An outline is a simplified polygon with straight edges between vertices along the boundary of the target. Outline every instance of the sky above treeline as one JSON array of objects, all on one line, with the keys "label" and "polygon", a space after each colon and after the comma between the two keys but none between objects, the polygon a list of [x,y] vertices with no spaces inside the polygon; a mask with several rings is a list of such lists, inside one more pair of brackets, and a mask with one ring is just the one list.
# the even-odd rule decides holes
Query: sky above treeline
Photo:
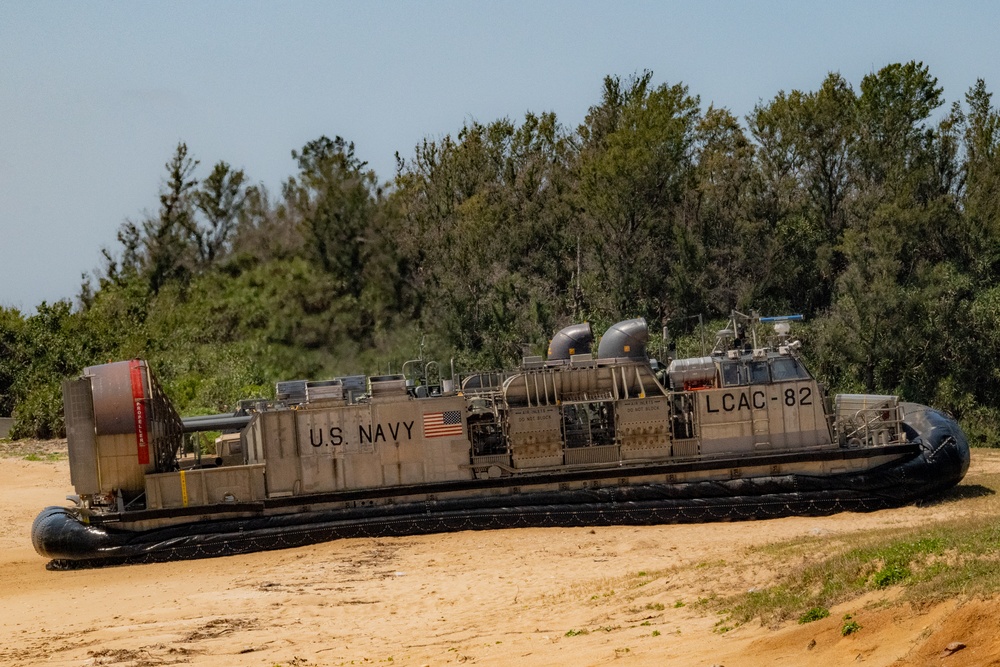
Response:
[{"label": "sky above treeline", "polygon": [[0,2],[0,305],[31,313],[40,302],[76,297],[82,278],[101,264],[101,247],[117,250],[116,232],[123,221],[155,213],[166,164],[180,140],[201,163],[197,175],[204,178],[213,164],[223,159],[275,192],[296,169],[290,152],[321,135],[345,137],[385,182],[395,175],[395,152],[408,159],[420,141],[457,133],[466,121],[521,120],[526,112],[554,111],[565,126],[575,128],[600,97],[603,77],[652,70],[654,84],[683,82],[707,106],[725,107],[741,118],[782,90],[815,90],[829,71],[837,71],[858,90],[862,77],[892,62],[922,61],[938,79],[948,103],[960,100],[979,77],[992,92],[1000,88],[1000,62],[995,49],[1000,3],[882,2],[585,2],[575,1],[483,3],[457,2],[32,2]]}]

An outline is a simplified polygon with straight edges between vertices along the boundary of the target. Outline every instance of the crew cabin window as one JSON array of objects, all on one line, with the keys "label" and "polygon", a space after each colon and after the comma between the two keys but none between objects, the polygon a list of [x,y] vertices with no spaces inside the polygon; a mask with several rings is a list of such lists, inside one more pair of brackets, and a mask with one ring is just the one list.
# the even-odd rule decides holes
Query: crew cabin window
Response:
[{"label": "crew cabin window", "polygon": [[774,381],[777,382],[800,379],[810,379],[808,371],[795,359],[791,357],[780,357],[771,360],[771,373]]},{"label": "crew cabin window", "polygon": [[771,373],[767,361],[752,361],[748,363],[737,361],[726,361],[721,364],[723,386],[744,386],[750,384],[767,384],[771,382]]},{"label": "crew cabin window", "polygon": [[767,361],[752,361],[749,365],[749,378],[751,384],[768,384],[770,381],[770,375]]},{"label": "crew cabin window", "polygon": [[721,365],[723,384],[726,387],[746,384],[746,372],[744,367],[736,361],[724,361]]}]

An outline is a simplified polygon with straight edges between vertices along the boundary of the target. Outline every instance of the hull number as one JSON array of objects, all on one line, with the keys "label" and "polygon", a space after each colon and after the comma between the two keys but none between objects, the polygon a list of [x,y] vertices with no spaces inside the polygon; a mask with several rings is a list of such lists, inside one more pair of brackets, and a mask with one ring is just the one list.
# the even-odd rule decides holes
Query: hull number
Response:
[{"label": "hull number", "polygon": [[[716,394],[706,394],[706,410],[709,413],[730,412],[744,410],[758,410],[765,409],[767,404],[764,391],[755,390],[748,393],[744,392],[737,393],[727,392],[720,395]],[[791,387],[784,390],[783,397],[784,404],[789,407],[812,405],[812,391],[810,387],[802,387],[797,390]],[[773,396],[771,400],[775,401],[779,400],[778,396]]]}]

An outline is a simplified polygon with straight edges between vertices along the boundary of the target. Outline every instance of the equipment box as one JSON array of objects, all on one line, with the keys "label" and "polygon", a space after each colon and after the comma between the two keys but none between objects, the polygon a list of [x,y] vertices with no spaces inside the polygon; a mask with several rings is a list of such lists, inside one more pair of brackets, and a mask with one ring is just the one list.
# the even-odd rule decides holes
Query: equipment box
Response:
[{"label": "equipment box", "polygon": [[160,474],[146,475],[147,509],[160,509],[202,505],[251,502],[263,500],[265,496],[264,464],[215,468],[207,468]]}]

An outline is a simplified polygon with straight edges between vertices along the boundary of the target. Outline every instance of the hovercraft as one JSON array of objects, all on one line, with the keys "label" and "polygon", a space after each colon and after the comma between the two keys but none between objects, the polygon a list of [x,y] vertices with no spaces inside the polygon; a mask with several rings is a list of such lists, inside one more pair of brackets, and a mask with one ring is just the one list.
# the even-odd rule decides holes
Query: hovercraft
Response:
[{"label": "hovercraft", "polygon": [[[405,374],[277,383],[275,399],[249,401],[235,414],[180,419],[143,360],[93,366],[63,385],[74,507],[48,507],[35,520],[31,535],[36,550],[58,568],[210,557],[297,546],[346,537],[400,535],[532,526],[646,525],[870,511],[909,503],[953,487],[969,469],[968,441],[954,419],[940,411],[885,395],[845,394],[831,399],[803,365],[788,324],[800,316],[738,319],[736,314],[709,355],[673,360],[664,368],[647,356],[648,327],[642,318],[620,322],[603,334],[595,355],[590,324],[568,326],[554,336],[547,357],[526,357],[518,369],[505,373],[481,373],[432,382]],[[215,457],[181,456],[185,432],[223,431]],[[775,335],[758,344],[758,324],[775,323]]]}]

